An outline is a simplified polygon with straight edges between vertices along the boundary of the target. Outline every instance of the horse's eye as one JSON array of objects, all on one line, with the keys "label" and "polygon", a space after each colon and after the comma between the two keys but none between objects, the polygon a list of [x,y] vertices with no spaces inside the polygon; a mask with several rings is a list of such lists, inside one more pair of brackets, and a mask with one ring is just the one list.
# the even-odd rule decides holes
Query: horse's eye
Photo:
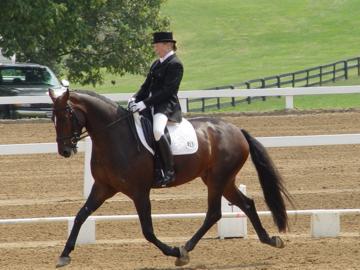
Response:
[{"label": "horse's eye", "polygon": [[71,119],[71,115],[73,115],[70,113],[72,112],[67,110],[64,115],[66,119]]}]

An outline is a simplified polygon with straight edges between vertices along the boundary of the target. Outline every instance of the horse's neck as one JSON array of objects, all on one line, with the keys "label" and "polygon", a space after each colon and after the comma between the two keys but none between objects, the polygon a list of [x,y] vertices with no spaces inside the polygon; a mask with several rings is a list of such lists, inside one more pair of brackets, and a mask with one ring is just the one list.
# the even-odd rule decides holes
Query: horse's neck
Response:
[{"label": "horse's neck", "polygon": [[[129,134],[130,130],[127,124],[127,120],[125,119],[118,123],[114,122],[121,118],[124,118],[126,112],[120,109],[95,98],[95,97],[82,96],[75,102],[78,102],[77,105],[85,114],[86,121],[85,122],[85,127],[89,134],[94,144],[102,145],[103,144],[111,144],[110,141],[111,139],[117,136],[123,137]],[[116,131],[116,136],[112,134]]]},{"label": "horse's neck", "polygon": [[146,153],[143,151],[139,153],[136,137],[137,135],[133,133],[134,131],[131,127],[130,115],[125,110],[103,102],[94,101],[92,97],[90,101],[84,102],[77,106],[83,106],[82,110],[86,112],[86,122],[85,126],[92,140],[92,160],[99,161],[109,164],[115,164],[114,167],[118,168],[119,174],[126,174],[122,177],[126,178],[129,167],[129,159],[133,159],[135,156],[138,160],[139,155]]}]

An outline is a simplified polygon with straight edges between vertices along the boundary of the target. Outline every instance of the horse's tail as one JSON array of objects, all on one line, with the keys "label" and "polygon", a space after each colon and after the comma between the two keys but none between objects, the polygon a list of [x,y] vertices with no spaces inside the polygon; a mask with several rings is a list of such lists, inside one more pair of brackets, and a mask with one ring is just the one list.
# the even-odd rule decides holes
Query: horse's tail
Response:
[{"label": "horse's tail", "polygon": [[288,216],[287,216],[285,203],[282,195],[284,195],[289,201],[292,205],[292,201],[288,192],[284,186],[281,176],[275,166],[264,146],[257,140],[249,134],[246,130],[243,129],[241,130],[244,135],[248,143],[250,148],[250,152],[252,160],[256,168],[265,199],[267,205],[272,213],[273,219],[278,228],[280,232],[286,231],[288,227]]}]

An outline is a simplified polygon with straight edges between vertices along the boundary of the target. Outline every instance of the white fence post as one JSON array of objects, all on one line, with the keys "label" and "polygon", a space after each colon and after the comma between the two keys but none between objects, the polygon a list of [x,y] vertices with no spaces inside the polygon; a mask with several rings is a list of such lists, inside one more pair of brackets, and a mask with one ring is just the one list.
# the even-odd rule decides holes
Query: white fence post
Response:
[{"label": "white fence post", "polygon": [[285,100],[286,104],[285,108],[288,109],[294,109],[294,107],[293,96],[285,96]]},{"label": "white fence post", "polygon": [[[96,231],[95,220],[90,217],[82,224],[82,225],[78,236],[76,242],[76,244],[88,244],[95,243],[96,241]],[[74,223],[74,219],[72,219],[68,221],[68,235],[70,235],[71,231],[72,228]]]},{"label": "white fence post", "polygon": [[182,112],[187,113],[187,99],[185,98],[180,98],[179,100]]},{"label": "white fence post", "polygon": [[324,213],[318,212],[320,213],[313,213],[311,217],[311,236],[314,237],[336,237],[339,235],[340,231],[340,217],[339,213],[333,212],[335,213]]},{"label": "white fence post", "polygon": [[91,171],[90,163],[91,159],[92,147],[92,142],[90,137],[87,137],[85,140],[85,149],[84,168],[84,191],[83,189],[84,194],[84,198],[87,199],[91,191],[94,181]]},{"label": "white fence post", "polygon": [[[222,219],[218,221],[218,235],[220,239],[223,239],[229,237],[247,237],[247,218],[245,217],[236,217],[234,218],[222,218]],[[227,201],[224,197],[222,197],[221,206],[222,213],[229,212],[239,212],[244,213],[238,207],[233,205]],[[246,194],[246,186],[241,184],[239,187],[240,191],[244,194]]]}]

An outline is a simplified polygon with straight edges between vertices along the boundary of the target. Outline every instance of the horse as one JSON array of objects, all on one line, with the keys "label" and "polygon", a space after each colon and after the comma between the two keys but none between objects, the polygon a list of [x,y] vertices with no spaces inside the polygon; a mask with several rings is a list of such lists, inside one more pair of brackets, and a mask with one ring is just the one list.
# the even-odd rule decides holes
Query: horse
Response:
[{"label": "horse", "polygon": [[76,216],[73,227],[62,252],[58,259],[57,267],[61,267],[71,263],[70,253],[74,250],[77,237],[80,229],[85,220],[108,199],[120,191],[130,198],[134,203],[145,239],[153,244],[167,256],[172,256],[176,258],[175,265],[182,266],[189,263],[189,252],[193,250],[199,241],[205,234],[222,216],[221,207],[221,197],[223,196],[231,203],[237,206],[246,214],[253,226],[260,241],[276,248],[284,248],[284,243],[279,236],[270,236],[262,225],[256,210],[254,201],[246,196],[236,187],[235,178],[250,154],[258,175],[266,203],[271,212],[275,224],[280,232],[285,232],[288,228],[288,219],[286,211],[285,199],[291,200],[290,196],[284,185],[281,176],[263,145],[245,130],[217,118],[203,117],[190,118],[189,120],[195,129],[199,146],[195,154],[175,156],[175,163],[176,179],[169,187],[179,186],[199,177],[207,187],[207,197],[208,207],[205,219],[202,225],[184,246],[172,247],[160,241],[154,234],[151,213],[150,191],[153,187],[154,177],[154,160],[152,154],[144,147],[139,142],[134,131],[134,120],[131,112],[105,97],[93,92],[84,90],[68,91],[59,96],[55,96],[54,91],[49,88],[49,95],[53,102],[53,114],[52,119],[55,125],[58,153],[63,157],[68,158],[75,154],[78,141],[88,135],[92,139],[91,169],[94,181],[90,194],[85,203]]}]

